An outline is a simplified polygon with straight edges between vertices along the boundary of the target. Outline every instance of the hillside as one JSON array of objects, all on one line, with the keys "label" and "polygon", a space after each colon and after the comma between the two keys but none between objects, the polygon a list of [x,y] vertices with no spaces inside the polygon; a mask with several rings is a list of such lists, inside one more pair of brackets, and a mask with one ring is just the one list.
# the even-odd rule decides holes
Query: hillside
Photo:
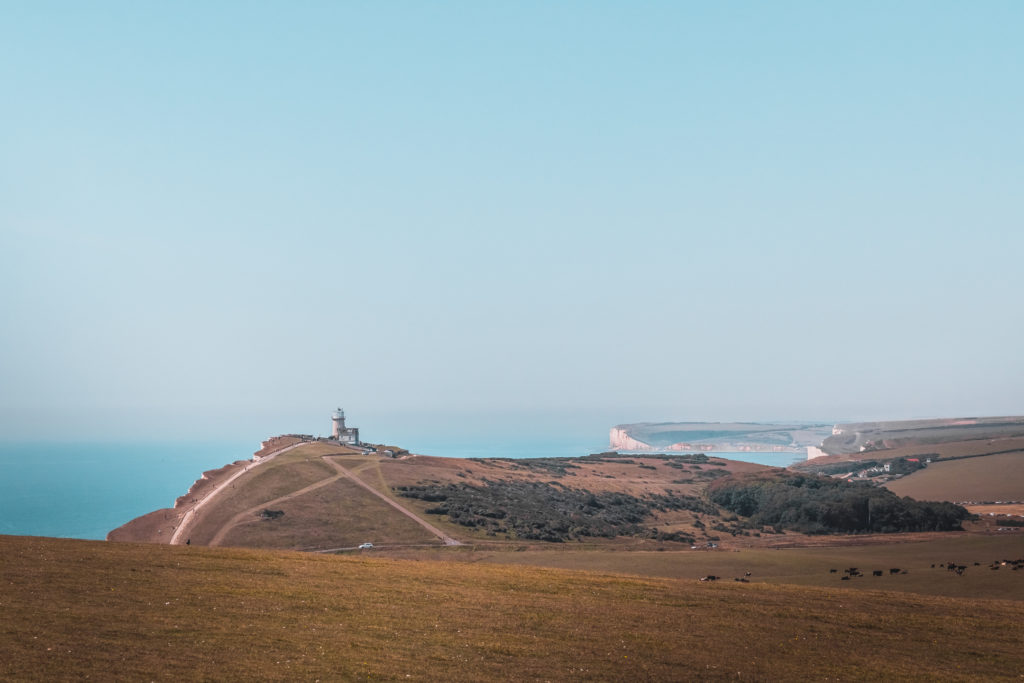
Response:
[{"label": "hillside", "polygon": [[1015,416],[1011,417],[969,417],[841,424],[835,425],[833,433],[822,441],[821,448],[827,455],[840,455],[917,446],[1024,437],[1024,417]]},{"label": "hillside", "polygon": [[[0,602],[5,616],[0,629],[0,678],[7,680],[366,680],[761,680],[1016,680],[1024,666],[1020,643],[1024,602],[940,597],[885,592],[638,577],[622,574],[429,561],[405,562],[374,558],[241,549],[185,547],[0,536]],[[987,572],[1019,580],[1024,572]]]},{"label": "hillside", "polygon": [[435,545],[474,542],[502,543],[527,541],[664,542],[686,545],[718,539],[719,509],[700,500],[707,483],[732,473],[770,470],[763,466],[695,455],[624,457],[609,453],[576,458],[518,460],[441,458],[408,454],[393,458],[321,442],[289,443],[253,463],[242,462],[210,472],[175,508],[155,511],[110,532],[109,540],[314,550],[351,548],[365,541],[400,546]]},{"label": "hillside", "polygon": [[[1016,449],[1024,445],[1013,439],[908,447],[873,454],[895,458],[891,474],[877,465],[869,478],[852,483],[799,476],[784,479],[798,485],[775,486],[782,470],[698,454],[623,455],[612,452],[576,458],[522,459],[457,459],[413,455],[394,447],[386,449],[398,457],[322,442],[292,438],[271,440],[255,461],[241,461],[207,473],[173,508],[151,512],[110,532],[108,540],[338,552],[369,542],[392,550],[465,545],[503,547],[531,544],[572,544],[574,548],[684,550],[713,547],[720,549],[822,545],[821,534],[855,534],[854,542],[865,542],[863,534],[967,529],[973,533],[1022,532],[1012,521],[1000,526],[1001,517],[970,522],[961,508],[902,500],[915,482],[929,482],[912,491],[919,501],[950,500],[942,469],[924,470],[900,480],[896,496],[868,484],[894,484],[892,478],[916,468],[933,468],[945,459],[969,457],[972,463],[966,470],[949,470],[959,483],[975,482],[968,495],[956,497],[954,501],[1020,501],[1019,484]],[[866,462],[841,455],[801,463],[801,471],[843,473]],[[989,451],[1007,455],[988,469],[980,455]],[[732,493],[723,499],[708,493],[727,484]],[[852,541],[833,535],[827,543],[836,545]],[[928,459],[914,449],[933,448]],[[970,470],[973,478],[956,473]]]},{"label": "hillside", "polygon": [[[965,503],[972,512],[981,513],[989,511],[985,504],[1011,501],[1024,502],[1024,438],[1012,437],[916,444],[817,458],[793,465],[790,469],[802,472],[818,472],[841,476],[857,477],[862,474],[902,496],[910,496],[916,499]],[[877,471],[888,464],[892,473]]]},{"label": "hillside", "polygon": [[902,496],[908,496],[918,499],[969,502],[975,505],[986,503],[1024,502],[1024,449],[990,455],[941,460],[935,460],[922,469],[907,476],[886,484],[887,488]]}]

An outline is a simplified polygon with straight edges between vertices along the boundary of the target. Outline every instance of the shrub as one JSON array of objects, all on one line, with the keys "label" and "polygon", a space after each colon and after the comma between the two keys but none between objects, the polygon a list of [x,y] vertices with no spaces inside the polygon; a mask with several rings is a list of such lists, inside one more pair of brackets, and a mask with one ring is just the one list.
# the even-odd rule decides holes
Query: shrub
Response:
[{"label": "shrub", "polygon": [[481,486],[465,484],[423,484],[395,489],[400,496],[428,501],[443,500],[445,505],[428,508],[427,514],[443,514],[456,523],[499,533],[510,533],[519,538],[550,541],[578,540],[588,537],[630,536],[692,542],[691,538],[685,534],[661,532],[642,525],[654,510],[690,510],[700,512],[712,512],[715,508],[699,498],[674,493],[654,494],[641,498],[618,492],[593,492],[581,489],[572,489],[550,482],[488,482]]},{"label": "shrub", "polygon": [[970,516],[966,509],[950,503],[921,501],[900,497],[888,490],[865,483],[849,483],[838,479],[780,472],[767,474],[731,475],[709,484],[708,495],[711,500],[729,511],[748,518],[753,526],[767,525],[809,533],[862,532],[941,531],[960,529],[962,521]]}]

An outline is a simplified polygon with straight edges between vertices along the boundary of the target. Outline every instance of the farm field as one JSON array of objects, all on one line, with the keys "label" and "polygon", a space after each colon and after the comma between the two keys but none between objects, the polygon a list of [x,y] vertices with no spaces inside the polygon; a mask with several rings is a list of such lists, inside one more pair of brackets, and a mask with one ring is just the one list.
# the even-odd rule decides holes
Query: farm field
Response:
[{"label": "farm field", "polygon": [[0,536],[0,600],[5,616],[0,628],[0,678],[7,680],[99,679],[104,680],[360,680],[364,679],[439,680],[781,680],[833,678],[843,680],[1015,680],[1024,666],[1021,643],[1024,601],[937,597],[887,591],[723,582],[463,562],[397,561],[365,556],[337,556],[275,551],[80,541]]},{"label": "farm field", "polygon": [[814,458],[791,465],[790,469],[802,471],[816,471],[822,468],[848,463],[850,471],[857,469],[860,463],[898,458],[937,458],[948,459],[971,458],[977,456],[988,456],[1013,452],[1024,452],[1024,438],[995,438],[910,445]]},{"label": "farm field", "polygon": [[887,483],[886,487],[901,496],[908,496],[921,500],[974,501],[1024,501],[1024,450],[955,460],[933,462],[926,467],[911,474]]}]

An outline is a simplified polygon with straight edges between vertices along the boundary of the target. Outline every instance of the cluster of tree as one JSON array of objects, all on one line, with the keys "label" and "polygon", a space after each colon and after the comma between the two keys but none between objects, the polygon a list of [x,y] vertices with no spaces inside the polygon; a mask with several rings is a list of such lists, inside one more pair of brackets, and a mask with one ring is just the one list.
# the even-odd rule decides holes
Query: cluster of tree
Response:
[{"label": "cluster of tree", "polygon": [[691,543],[694,539],[689,535],[663,532],[644,526],[643,522],[656,510],[690,510],[709,513],[715,508],[699,498],[672,493],[648,495],[642,498],[615,492],[593,492],[565,487],[553,482],[521,482],[487,482],[482,487],[463,484],[426,484],[397,487],[400,496],[441,503],[427,510],[428,514],[447,515],[450,520],[467,527],[486,529],[489,535],[505,534],[512,538],[517,538],[559,542],[594,537],[630,536]]},{"label": "cluster of tree", "polygon": [[890,466],[889,474],[894,474],[905,475],[926,467],[925,460],[925,456],[912,459],[904,457],[894,459],[887,461]]},{"label": "cluster of tree", "polygon": [[905,457],[894,458],[890,459],[846,461],[824,465],[815,465],[813,461],[801,465],[801,469],[828,474],[841,474],[852,471],[858,471],[882,466],[887,462],[890,466],[890,473],[904,475],[926,467],[925,460],[938,457],[937,454],[925,454],[916,457],[912,460]]},{"label": "cluster of tree", "polygon": [[780,471],[753,475],[733,475],[714,482],[708,486],[708,499],[728,510],[745,517],[755,526],[771,526],[809,533],[837,533],[923,531],[943,531],[960,529],[962,521],[971,516],[962,506],[944,502],[916,501],[908,497],[901,498],[887,489],[876,487],[866,483],[852,483],[824,476],[795,474]]}]

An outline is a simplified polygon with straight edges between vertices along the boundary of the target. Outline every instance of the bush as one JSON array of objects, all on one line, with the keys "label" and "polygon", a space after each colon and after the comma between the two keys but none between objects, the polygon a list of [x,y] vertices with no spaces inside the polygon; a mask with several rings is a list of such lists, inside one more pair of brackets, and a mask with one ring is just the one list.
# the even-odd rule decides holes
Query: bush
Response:
[{"label": "bush", "polygon": [[486,482],[482,487],[465,484],[423,484],[395,489],[400,496],[428,501],[443,500],[445,505],[428,508],[427,514],[447,515],[450,520],[462,525],[502,533],[510,533],[519,538],[550,541],[578,540],[588,537],[605,537],[628,536],[692,542],[692,537],[675,532],[660,532],[642,524],[656,510],[690,510],[700,512],[714,512],[714,507],[698,498],[673,493],[655,494],[641,498],[617,492],[596,492],[568,488],[549,482]]},{"label": "bush", "polygon": [[708,486],[709,499],[730,511],[748,518],[753,526],[771,526],[809,533],[862,532],[941,531],[960,529],[962,521],[970,516],[966,509],[950,503],[919,501],[900,497],[888,490],[865,483],[850,483],[837,479],[781,472],[771,474],[733,475],[720,479]]}]

